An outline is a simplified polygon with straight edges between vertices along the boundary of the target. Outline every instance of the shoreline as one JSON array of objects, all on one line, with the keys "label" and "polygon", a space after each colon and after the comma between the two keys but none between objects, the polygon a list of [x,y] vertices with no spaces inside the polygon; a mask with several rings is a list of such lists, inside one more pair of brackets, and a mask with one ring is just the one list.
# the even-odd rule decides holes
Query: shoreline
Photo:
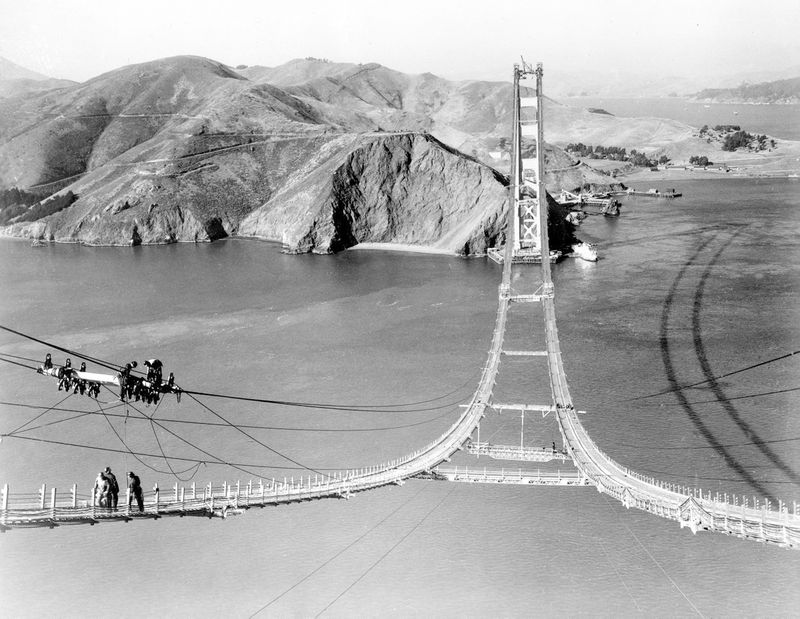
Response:
[{"label": "shoreline", "polygon": [[[165,247],[178,244],[208,244],[217,242],[244,241],[252,241],[272,244],[279,248],[282,244],[278,241],[250,236],[230,236],[215,240],[191,241],[175,241],[160,243],[144,243],[136,245],[124,244],[93,244],[72,240],[58,240],[32,239],[28,237],[0,234],[0,240],[4,240],[31,244],[37,241],[41,246],[56,245],[72,245],[91,248],[125,248],[148,247]],[[344,251],[380,251],[400,253],[411,253],[435,255],[442,255],[455,257],[481,257],[487,254],[472,254],[468,256],[463,256],[452,250],[430,246],[383,242],[365,242],[345,249]],[[309,254],[314,252],[300,252],[296,255]]]},{"label": "shoreline", "polygon": [[[769,169],[760,164],[746,165],[736,168],[731,168],[727,171],[715,167],[707,169],[698,168],[688,169],[681,166],[653,171],[648,168],[642,168],[626,174],[619,174],[613,179],[615,183],[645,191],[654,184],[672,181],[697,180],[739,180],[746,179],[757,180],[772,179],[797,180],[800,173],[800,167],[793,169]],[[219,241],[258,241],[278,245],[283,245],[279,240],[247,235],[230,235],[220,239],[186,240],[174,240],[167,242],[151,242],[132,245],[128,242],[124,243],[92,243],[71,239],[58,240],[54,239],[41,239],[10,233],[11,225],[0,227],[0,239],[30,243],[43,246],[52,244],[75,245],[94,248],[159,247],[177,244],[194,244],[213,243]],[[381,242],[363,242],[347,248],[343,251],[379,251],[399,253],[410,253],[459,257],[481,257],[487,254],[472,254],[464,256],[455,250],[427,245],[417,245],[405,243]]]},{"label": "shoreline", "polygon": [[[415,253],[441,255],[460,257],[460,255],[454,251],[448,249],[438,248],[431,246],[425,246],[397,243],[366,242],[355,245],[346,249],[345,251],[381,251],[407,253]],[[477,254],[469,256],[471,257],[480,256]]]},{"label": "shoreline", "polygon": [[648,170],[639,171],[629,174],[619,174],[614,180],[625,184],[649,182],[650,181],[685,180],[751,179],[767,178],[772,179],[786,179],[797,178],[798,170],[789,169],[785,170],[759,170],[756,166],[750,168],[732,169],[727,172],[723,170],[701,169],[694,170],[679,168],[660,170],[656,172]]}]

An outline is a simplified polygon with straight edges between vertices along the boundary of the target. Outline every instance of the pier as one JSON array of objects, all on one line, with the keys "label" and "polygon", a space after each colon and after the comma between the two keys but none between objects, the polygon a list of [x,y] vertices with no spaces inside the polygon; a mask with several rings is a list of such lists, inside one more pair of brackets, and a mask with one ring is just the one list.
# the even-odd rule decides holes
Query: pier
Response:
[{"label": "pier", "polygon": [[620,204],[618,200],[610,196],[599,194],[593,194],[583,193],[577,194],[566,190],[562,190],[557,199],[558,203],[564,206],[581,208],[588,207],[595,207],[600,209],[600,213],[609,216],[615,216],[619,215]]},{"label": "pier", "polygon": [[621,195],[636,196],[664,199],[672,199],[682,197],[682,193],[678,193],[675,189],[668,189],[661,191],[657,189],[651,188],[646,191],[642,191],[629,188]]},{"label": "pier", "polygon": [[[541,264],[542,260],[541,252],[535,251],[527,252],[521,249],[512,256],[512,264]],[[498,264],[503,264],[505,258],[503,248],[489,248],[486,255],[493,261]],[[557,263],[563,256],[562,252],[557,250],[549,251],[549,263]]]}]

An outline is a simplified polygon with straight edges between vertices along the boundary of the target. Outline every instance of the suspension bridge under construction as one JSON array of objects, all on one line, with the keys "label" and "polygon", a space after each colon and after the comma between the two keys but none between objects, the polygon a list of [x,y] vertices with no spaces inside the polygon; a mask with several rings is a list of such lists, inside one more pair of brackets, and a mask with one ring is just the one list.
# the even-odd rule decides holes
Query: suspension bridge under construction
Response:
[{"label": "suspension bridge under construction", "polygon": [[[696,488],[687,488],[639,474],[608,457],[589,436],[572,401],[560,349],[548,237],[546,189],[544,183],[542,96],[542,67],[523,64],[514,68],[514,107],[512,161],[506,245],[494,251],[502,265],[495,324],[487,360],[473,395],[456,420],[443,434],[426,445],[390,461],[370,467],[331,474],[313,473],[298,478],[184,486],[163,490],[156,487],[146,493],[143,510],[132,509],[128,500],[117,510],[80,500],[76,486],[66,492],[42,486],[35,497],[11,494],[8,484],[3,486],[0,509],[0,531],[26,527],[55,527],[60,525],[179,516],[226,517],[257,506],[261,507],[326,498],[347,498],[353,494],[419,477],[452,482],[574,486],[591,486],[625,505],[674,521],[693,532],[707,530],[788,547],[800,546],[800,516],[797,504],[747,503]],[[518,411],[524,420],[525,412],[539,412],[555,416],[564,447],[561,451],[480,443],[480,423],[490,410]],[[551,401],[504,403],[495,400],[494,390],[502,371],[505,356],[542,365],[549,377]],[[452,466],[449,459],[460,450],[496,458],[532,462],[574,463],[574,470],[487,469]],[[536,318],[528,327],[543,332],[544,347],[540,350],[520,349],[507,339],[508,316],[512,308],[536,308]],[[524,134],[536,138],[536,159],[521,159],[521,143]],[[536,98],[520,96],[520,80],[535,79]],[[521,118],[523,108],[535,108],[535,120]]]}]

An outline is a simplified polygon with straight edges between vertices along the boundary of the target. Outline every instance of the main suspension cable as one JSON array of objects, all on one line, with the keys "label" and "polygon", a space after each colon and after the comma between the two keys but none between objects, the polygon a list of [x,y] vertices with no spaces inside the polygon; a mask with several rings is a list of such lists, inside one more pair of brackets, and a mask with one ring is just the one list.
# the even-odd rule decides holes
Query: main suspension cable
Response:
[{"label": "main suspension cable", "polygon": [[[341,404],[306,402],[265,398],[258,398],[189,390],[181,390],[187,394],[201,396],[297,407],[360,412],[417,412],[431,410],[435,410],[460,403],[463,399],[456,402],[434,407],[414,409],[407,409],[406,407],[432,403],[449,397],[459,392],[472,382],[472,377],[463,384],[448,393],[429,399],[412,402],[389,404],[372,404],[368,405],[356,404],[345,405]],[[115,363],[86,355],[74,350],[54,344],[0,324],[0,329],[30,340],[102,366],[116,372],[121,365]],[[30,369],[38,369],[16,363]],[[10,363],[15,363],[10,360],[2,359]],[[395,410],[403,407],[406,410]]]},{"label": "main suspension cable", "polygon": [[[17,361],[13,361],[13,360],[0,357],[0,361],[4,361],[4,362],[19,366],[24,368],[33,370],[37,370],[37,368],[35,367],[24,364]],[[0,353],[1,356],[5,353]]]},{"label": "main suspension cable", "polygon": [[91,362],[109,369],[115,370],[120,366],[116,365],[113,365],[109,362],[82,354],[76,351],[63,347],[57,345],[53,343],[42,340],[2,325],[0,325],[0,329],[19,336],[71,355]]}]

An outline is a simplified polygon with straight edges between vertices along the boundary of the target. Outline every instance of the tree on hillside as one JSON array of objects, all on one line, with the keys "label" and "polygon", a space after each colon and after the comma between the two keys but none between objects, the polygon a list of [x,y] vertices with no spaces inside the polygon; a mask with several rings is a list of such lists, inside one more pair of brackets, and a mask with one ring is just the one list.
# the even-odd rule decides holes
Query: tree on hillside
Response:
[{"label": "tree on hillside", "polygon": [[645,153],[641,153],[633,149],[630,152],[629,160],[634,166],[643,167],[651,167],[657,164],[649,159]]},{"label": "tree on hillside", "polygon": [[22,205],[29,206],[39,201],[39,197],[36,195],[14,187],[0,191],[0,209],[9,206]]},{"label": "tree on hillside", "polygon": [[725,137],[722,147],[722,150],[727,151],[734,151],[741,147],[745,147],[749,146],[750,142],[754,140],[754,136],[745,131],[740,130],[730,134]]},{"label": "tree on hillside", "polygon": [[689,159],[689,164],[701,167],[705,167],[714,164],[705,156],[691,156]]},{"label": "tree on hillside", "polygon": [[59,194],[52,196],[46,200],[33,205],[24,215],[19,218],[19,221],[34,221],[53,214],[62,210],[68,207],[79,198],[72,191],[68,191],[64,194]]}]

